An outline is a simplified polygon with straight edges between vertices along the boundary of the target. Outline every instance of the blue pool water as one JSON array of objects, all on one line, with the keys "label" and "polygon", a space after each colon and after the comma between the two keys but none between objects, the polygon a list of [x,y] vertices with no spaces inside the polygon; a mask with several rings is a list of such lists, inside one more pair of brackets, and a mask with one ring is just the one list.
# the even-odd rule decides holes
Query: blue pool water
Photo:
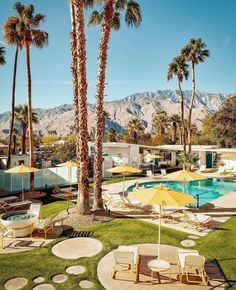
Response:
[{"label": "blue pool water", "polygon": [[[193,195],[194,197],[199,196],[199,204],[200,206],[212,201],[213,200],[222,196],[226,194],[231,191],[236,191],[236,182],[232,181],[224,180],[212,179],[208,179],[206,180],[196,181],[192,181],[188,183],[181,182],[175,181],[155,181],[149,182],[139,183],[139,187],[142,187],[149,188],[159,184],[163,184],[172,189],[180,192],[184,192]],[[133,191],[134,186],[130,186],[127,191]]]}]

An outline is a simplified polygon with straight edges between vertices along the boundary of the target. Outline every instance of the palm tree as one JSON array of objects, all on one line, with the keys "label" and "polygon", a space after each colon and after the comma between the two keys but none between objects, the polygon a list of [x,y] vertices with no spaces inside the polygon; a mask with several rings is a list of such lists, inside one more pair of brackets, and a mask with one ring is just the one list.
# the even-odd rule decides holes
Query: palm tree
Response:
[{"label": "palm tree", "polygon": [[4,65],[6,63],[5,58],[5,48],[4,47],[0,47],[0,65]]},{"label": "palm tree", "polygon": [[137,118],[133,118],[129,120],[129,121],[125,127],[126,133],[128,134],[129,138],[129,142],[132,143],[137,144],[140,138],[141,139],[143,137],[145,128],[144,127],[140,120]]},{"label": "palm tree", "polygon": [[[41,14],[35,14],[35,10],[33,5],[26,6],[17,1],[14,5],[14,8],[16,12],[16,16],[20,19],[17,27],[19,31],[19,36],[23,47],[25,47],[26,53],[26,59],[27,77],[28,83],[27,87],[28,97],[28,112],[29,134],[29,138],[30,160],[30,166],[34,166],[35,161],[34,160],[34,148],[33,131],[32,108],[32,101],[31,78],[30,55],[30,49],[32,45],[38,48],[43,48],[48,42],[48,32],[43,31],[38,28],[41,22],[45,20],[46,16]],[[32,172],[30,175],[30,190],[33,191],[34,189],[34,175]]]},{"label": "palm tree", "polygon": [[89,167],[88,144],[87,146],[88,138],[87,111],[87,89],[86,66],[85,32],[84,29],[84,8],[93,5],[94,0],[70,0],[69,3],[70,6],[71,20],[72,27],[70,36],[71,54],[71,68],[73,83],[74,105],[75,130],[77,138],[76,139],[76,151],[77,159],[79,162],[79,170],[76,178],[79,180],[80,197],[77,202],[78,207],[80,214],[87,214],[90,212],[89,199],[89,182],[88,178],[89,174]]},{"label": "palm tree", "polygon": [[15,47],[14,67],[13,72],[12,88],[11,107],[11,114],[10,127],[9,140],[9,144],[7,162],[7,168],[9,168],[11,161],[11,156],[13,136],[14,122],[15,100],[16,75],[17,73],[18,53],[20,48],[21,49],[22,48],[22,44],[19,33],[19,25],[20,21],[19,17],[13,16],[8,18],[7,19],[4,23],[3,30],[3,31],[5,43],[10,47]]},{"label": "palm tree", "polygon": [[163,138],[166,131],[166,129],[169,125],[169,118],[166,111],[162,110],[159,110],[154,116],[152,122],[152,126],[155,130],[159,131],[160,137]]},{"label": "palm tree", "polygon": [[12,154],[16,154],[17,139],[17,135],[20,133],[18,131],[14,126],[13,130],[12,141],[13,145]]},{"label": "palm tree", "polygon": [[172,136],[171,140],[173,144],[176,144],[177,138],[177,128],[178,130],[180,123],[181,125],[181,120],[179,115],[178,114],[174,114],[170,116],[169,121],[171,122],[172,126]]},{"label": "palm tree", "polygon": [[191,129],[192,125],[192,111],[196,93],[195,69],[195,67],[199,62],[203,63],[206,59],[206,58],[210,56],[210,53],[206,45],[202,40],[203,39],[200,38],[196,39],[191,39],[187,45],[181,50],[181,54],[184,58],[186,61],[190,61],[191,62],[192,70],[192,93],[190,101],[188,116],[188,151],[189,155],[191,153],[192,137],[192,133]]},{"label": "palm tree", "polygon": [[103,105],[104,99],[105,79],[106,69],[108,50],[108,46],[111,30],[119,30],[120,26],[120,11],[125,11],[125,21],[128,26],[133,27],[133,26],[138,27],[142,20],[140,6],[133,0],[102,0],[103,8],[99,11],[94,11],[89,17],[88,22],[88,26],[101,24],[101,35],[99,47],[98,66],[97,86],[96,93],[96,119],[95,148],[94,171],[94,195],[95,195],[93,207],[95,209],[103,208],[102,191],[102,165],[103,161],[102,150],[102,145],[104,133],[103,110],[104,110]]},{"label": "palm tree", "polygon": [[116,130],[113,128],[109,128],[109,131],[107,135],[106,134],[106,138],[107,142],[117,142],[118,138]]},{"label": "palm tree", "polygon": [[[25,105],[19,105],[15,107],[15,118],[21,129],[22,130],[21,135],[21,154],[25,154],[26,152],[26,138],[27,130],[29,126],[28,117],[28,107],[25,103]],[[38,123],[37,114],[33,112],[32,113],[32,121],[34,124]]]},{"label": "palm tree", "polygon": [[186,140],[184,130],[184,99],[181,84],[184,79],[187,80],[189,75],[188,67],[183,56],[178,56],[174,58],[173,59],[171,63],[170,63],[168,67],[167,78],[168,81],[172,79],[175,75],[177,78],[179,91],[180,95],[181,111],[181,121],[182,123],[181,138],[182,136],[181,140],[183,143],[184,155],[186,152]]}]

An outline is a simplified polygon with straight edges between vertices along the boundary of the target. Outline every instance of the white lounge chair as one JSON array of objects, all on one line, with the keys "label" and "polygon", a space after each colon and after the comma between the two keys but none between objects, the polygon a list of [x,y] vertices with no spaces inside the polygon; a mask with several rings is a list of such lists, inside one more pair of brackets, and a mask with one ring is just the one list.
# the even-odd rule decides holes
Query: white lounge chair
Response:
[{"label": "white lounge chair", "polygon": [[107,193],[103,193],[104,199],[105,197],[105,202],[109,205],[110,205],[115,208],[120,207],[124,207],[124,202],[119,194],[113,194]]},{"label": "white lounge chair", "polygon": [[157,178],[161,176],[160,174],[155,174],[155,176],[151,170],[146,170],[146,173],[147,177],[152,178]]},{"label": "white lounge chair", "polygon": [[123,201],[125,206],[131,209],[140,209],[140,210],[144,209],[144,207],[141,202],[134,200],[130,200],[126,197],[125,196],[121,196],[121,198]]},{"label": "white lounge chair", "polygon": [[[178,221],[183,217],[183,213],[181,212],[181,208],[179,207],[167,207],[164,205],[162,205],[161,214],[161,218],[162,218],[164,222],[166,222],[170,220],[177,222]],[[151,212],[152,218],[156,218],[159,217],[160,213],[160,209],[159,205],[152,205],[152,214]]]},{"label": "white lounge chair", "polygon": [[212,219],[211,216],[209,216],[202,214],[195,214],[189,211],[183,211],[183,223],[184,227],[187,227],[189,225],[193,225],[196,229],[197,230],[201,231],[202,230],[210,227],[212,223]]},{"label": "white lounge chair", "polygon": [[201,278],[200,282],[203,282],[207,284],[209,283],[209,279],[205,271],[204,265],[205,263],[205,258],[202,256],[198,254],[200,253],[196,250],[177,249],[177,254],[178,266],[179,272],[180,282],[183,283],[183,276],[185,276],[188,283],[195,283],[199,281],[195,279],[197,278]]},{"label": "white lounge chair", "polygon": [[118,272],[125,272],[123,271],[129,272],[134,278],[136,282],[138,281],[138,277],[139,255],[139,250],[138,246],[119,246],[117,250],[114,251],[114,267],[112,273],[112,278],[115,279]]},{"label": "white lounge chair", "polygon": [[201,165],[198,170],[198,172],[204,172],[206,169],[206,165]]},{"label": "white lounge chair", "polygon": [[161,175],[164,176],[167,174],[167,173],[165,169],[161,169]]},{"label": "white lounge chair", "polygon": [[220,173],[218,174],[223,173],[227,170],[226,169],[225,166],[220,166],[218,169],[217,173]]}]

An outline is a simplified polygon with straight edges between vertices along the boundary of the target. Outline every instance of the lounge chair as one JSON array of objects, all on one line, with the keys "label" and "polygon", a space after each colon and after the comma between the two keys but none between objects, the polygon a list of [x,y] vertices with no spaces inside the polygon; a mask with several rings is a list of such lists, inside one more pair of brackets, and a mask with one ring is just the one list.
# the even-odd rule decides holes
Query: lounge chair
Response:
[{"label": "lounge chair", "polygon": [[[162,218],[164,222],[166,222],[170,220],[177,222],[179,221],[179,219],[183,218],[183,213],[181,212],[181,208],[167,207],[163,204],[162,206],[161,217]],[[152,218],[156,218],[159,217],[160,213],[160,207],[156,205],[152,205],[152,214],[151,212]]]},{"label": "lounge chair", "polygon": [[131,200],[124,196],[121,196],[121,200],[122,199],[125,206],[131,209],[140,209],[140,210],[144,209],[144,207],[141,202],[135,200]]},{"label": "lounge chair", "polygon": [[205,282],[203,283],[209,284],[209,279],[205,271],[204,265],[205,263],[205,258],[202,256],[198,254],[200,253],[196,250],[177,249],[177,254],[178,266],[179,272],[180,282],[183,283],[183,276],[185,276],[188,283],[195,283],[199,281],[195,278],[201,278],[200,282]]},{"label": "lounge chair", "polygon": [[195,214],[189,211],[183,211],[184,216],[183,217],[183,223],[184,227],[187,227],[188,224],[192,225],[197,228],[195,229],[200,231],[211,226],[212,222],[212,220],[211,216],[209,216],[202,214]]},{"label": "lounge chair", "polygon": [[138,246],[119,246],[117,250],[114,251],[114,263],[115,261],[114,267],[112,273],[112,278],[115,279],[117,272],[122,272],[126,271],[127,272],[129,271],[132,277],[134,277],[134,278],[137,283],[139,272],[138,274],[139,260],[139,250]]},{"label": "lounge chair", "polygon": [[24,201],[9,203],[2,201],[0,201],[0,212],[6,212],[13,211],[21,209],[25,209],[29,208],[29,207],[32,202],[28,200]]},{"label": "lounge chair", "polygon": [[105,202],[115,208],[118,207],[124,207],[124,202],[119,194],[113,194],[107,193],[103,193],[104,199],[105,197]]},{"label": "lounge chair", "polygon": [[160,174],[156,175],[155,176],[151,170],[146,170],[146,173],[147,177],[152,178],[157,178],[161,176]]},{"label": "lounge chair", "polygon": [[206,169],[206,165],[201,165],[197,171],[200,172],[204,172]]},{"label": "lounge chair", "polygon": [[5,227],[0,223],[0,249],[3,249],[4,247],[4,238],[6,237],[10,238],[9,237],[13,238],[13,230],[9,228]]},{"label": "lounge chair", "polygon": [[167,174],[167,173],[165,169],[161,169],[161,175],[164,176]]},{"label": "lounge chair", "polygon": [[50,215],[52,216],[48,216],[46,219],[40,220],[40,219],[36,221],[32,227],[30,235],[32,239],[33,230],[34,232],[35,228],[38,232],[39,233],[44,233],[44,237],[46,240],[48,233],[53,231],[54,227],[56,221],[54,219],[55,215]]},{"label": "lounge chair", "polygon": [[225,166],[221,166],[217,169],[219,170],[216,172],[220,174],[225,172],[226,170]]},{"label": "lounge chair", "polygon": [[19,199],[17,196],[6,196],[8,197],[4,197],[0,198],[0,201],[3,201],[7,203],[17,202]]}]

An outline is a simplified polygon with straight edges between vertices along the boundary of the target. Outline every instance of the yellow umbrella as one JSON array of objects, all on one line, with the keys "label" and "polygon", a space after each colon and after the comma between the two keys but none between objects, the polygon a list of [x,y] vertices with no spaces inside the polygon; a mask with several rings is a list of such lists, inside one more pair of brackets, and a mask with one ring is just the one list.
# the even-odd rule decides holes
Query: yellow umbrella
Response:
[{"label": "yellow umbrella", "polygon": [[123,176],[123,194],[124,196],[125,175],[128,174],[135,173],[139,173],[142,171],[136,168],[125,165],[119,165],[121,166],[117,166],[113,168],[106,170],[107,171],[113,173],[121,173]]},{"label": "yellow umbrella", "polygon": [[180,206],[188,204],[196,203],[196,199],[194,198],[190,195],[178,192],[171,189],[163,185],[159,185],[151,188],[136,190],[135,192],[131,192],[128,194],[128,198],[133,200],[137,200],[141,202],[145,205],[145,204],[152,205],[159,205],[160,210],[159,211],[159,218],[158,239],[158,257],[156,258],[160,259],[160,239],[161,217],[161,206],[164,204],[168,206]]},{"label": "yellow umbrella", "polygon": [[146,158],[153,159],[157,159],[164,158],[162,156],[155,154],[148,154],[144,157]]},{"label": "yellow umbrella", "polygon": [[57,165],[57,166],[62,167],[67,167],[68,169],[68,177],[70,186],[71,188],[71,168],[76,167],[80,166],[79,165],[78,163],[72,160],[65,162]]},{"label": "yellow umbrella", "polygon": [[22,196],[22,200],[24,200],[24,175],[23,175],[24,173],[28,173],[37,172],[38,170],[38,169],[33,167],[27,166],[26,166],[23,164],[19,165],[19,166],[6,170],[5,173],[18,174],[22,174]]},{"label": "yellow umbrella", "polygon": [[177,181],[183,181],[184,183],[184,193],[186,190],[186,182],[201,180],[205,180],[208,179],[207,177],[203,175],[198,173],[185,170],[182,170],[178,171],[165,175],[165,178],[168,178]]}]

